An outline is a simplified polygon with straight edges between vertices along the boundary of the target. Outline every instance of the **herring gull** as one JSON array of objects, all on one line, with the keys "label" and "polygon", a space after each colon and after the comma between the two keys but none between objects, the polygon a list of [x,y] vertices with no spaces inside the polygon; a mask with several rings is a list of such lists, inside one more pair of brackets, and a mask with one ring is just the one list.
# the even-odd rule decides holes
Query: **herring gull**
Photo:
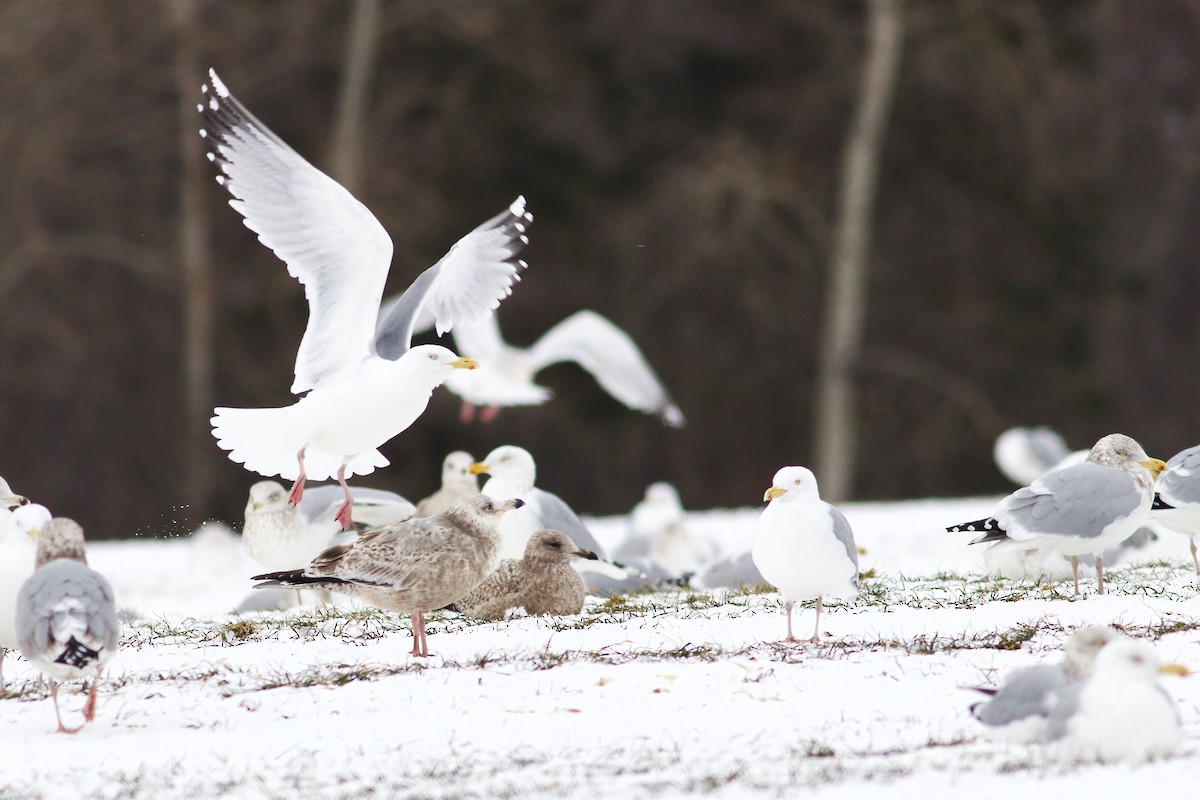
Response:
[{"label": "herring gull", "polygon": [[763,499],[769,503],[760,516],[753,536],[752,557],[763,578],[782,593],[787,613],[787,641],[795,641],[792,629],[792,609],[794,601],[815,599],[816,619],[811,644],[819,642],[819,621],[824,594],[842,598],[852,598],[858,595],[858,558],[852,531],[848,521],[840,510],[821,499],[814,474],[803,466],[787,466],[778,470]]},{"label": "herring gull", "polygon": [[1187,674],[1186,668],[1176,664],[1163,664],[1149,643],[1135,640],[1120,640],[1105,646],[1096,657],[1091,676],[1066,688],[1051,714],[1047,728],[1047,739],[1055,743],[1060,755],[1072,761],[1143,761],[1170,754],[1179,746],[1183,737],[1178,713],[1172,700],[1157,682],[1158,674]]},{"label": "herring gull", "polygon": [[971,543],[990,543],[993,552],[1000,553],[1039,548],[1070,556],[1077,596],[1079,592],[1078,557],[1087,554],[1094,555],[1099,593],[1104,594],[1102,553],[1133,535],[1148,519],[1153,498],[1155,477],[1166,467],[1161,460],[1148,457],[1142,447],[1132,438],[1122,434],[1109,434],[1095,444],[1084,462],[1055,469],[1003,499],[991,517],[948,527],[949,532],[971,531],[985,534]]},{"label": "herring gull", "polygon": [[417,503],[416,515],[422,517],[435,515],[444,511],[455,502],[465,496],[479,493],[477,476],[469,471],[475,460],[471,454],[463,451],[453,451],[447,455],[443,461],[440,489]]},{"label": "herring gull", "polygon": [[585,309],[574,313],[551,328],[529,348],[520,348],[503,341],[496,314],[456,326],[452,334],[459,351],[480,361],[480,369],[470,380],[450,379],[446,387],[463,399],[464,421],[468,421],[475,407],[483,407],[483,421],[491,421],[501,406],[541,405],[552,397],[553,391],[534,382],[537,373],[551,365],[562,362],[575,362],[589,373],[606,392],[631,409],[658,416],[670,427],[682,427],[686,422],[684,416],[629,334],[595,311]]},{"label": "herring gull", "polygon": [[424,612],[444,607],[473,589],[492,571],[498,561],[500,542],[498,524],[503,515],[524,505],[520,499],[497,501],[482,494],[464,498],[440,515],[410,520],[369,530],[354,542],[328,548],[305,568],[254,575],[255,588],[288,587],[328,590],[355,597],[380,608],[410,614],[414,642],[412,654],[418,657],[430,656],[425,633]]},{"label": "herring gull", "polygon": [[490,621],[502,619],[507,609],[521,607],[530,615],[567,615],[580,613],[585,599],[584,584],[578,572],[571,568],[570,561],[576,558],[596,560],[596,553],[578,548],[569,537],[559,531],[543,530],[530,537],[521,560],[506,559],[474,589],[453,604],[452,608],[471,618]]},{"label": "herring gull", "polygon": [[1151,510],[1151,517],[1173,531],[1186,535],[1189,539],[1189,548],[1197,574],[1200,574],[1200,559],[1197,555],[1196,537],[1200,534],[1200,445],[1179,452],[1166,462],[1166,468],[1159,477],[1156,487],[1157,492]]},{"label": "herring gull", "polygon": [[30,663],[49,678],[59,732],[75,733],[84,726],[68,729],[63,724],[57,701],[57,682],[94,676],[83,712],[85,723],[94,720],[98,683],[103,667],[115,654],[119,642],[120,625],[116,612],[112,588],[104,577],[87,566],[83,529],[69,518],[54,518],[42,527],[38,538],[36,570],[20,587],[16,612],[16,624],[20,649]]},{"label": "herring gull", "polygon": [[19,646],[15,618],[18,594],[23,583],[35,570],[37,548],[36,543],[41,528],[51,520],[51,514],[45,506],[26,503],[11,510],[0,505],[0,686],[3,686],[3,660],[7,650],[16,650]]},{"label": "herring gull", "polygon": [[635,506],[630,515],[628,537],[615,549],[614,558],[624,564],[636,558],[644,558],[676,578],[695,573],[703,565],[713,560],[717,550],[711,541],[699,538],[689,533],[685,512],[676,488],[668,482],[656,482],[646,488],[643,499]]},{"label": "herring gull", "polygon": [[1045,473],[1059,466],[1064,466],[1068,459],[1073,463],[1084,460],[1088,451],[1072,452],[1061,434],[1046,426],[1033,427],[1015,427],[1007,429],[996,438],[993,448],[993,457],[997,467],[1009,480],[1020,486],[1028,485]]},{"label": "herring gull", "polygon": [[343,187],[311,165],[251,114],[210,69],[200,110],[207,127],[200,132],[210,144],[209,158],[221,169],[217,180],[234,196],[229,204],[243,216],[246,226],[287,265],[289,273],[303,284],[311,313],[297,355],[292,392],[308,394],[292,405],[279,408],[217,408],[212,419],[214,437],[232,460],[263,476],[295,479],[289,499],[294,505],[301,500],[306,479],[337,478],[345,497],[337,518],[344,529],[350,529],[352,499],[345,479],[389,464],[377,448],[408,428],[424,412],[432,392],[457,369],[475,369],[475,362],[438,345],[410,346],[413,331],[432,323],[440,335],[460,323],[490,312],[508,295],[524,264],[515,257],[527,241],[523,232],[530,219],[523,198],[458,241],[441,260],[421,274],[385,315],[378,312],[394,247],[379,221]]},{"label": "herring gull", "polygon": [[969,706],[972,716],[984,725],[997,730],[1003,737],[1018,741],[1038,741],[1044,737],[1048,720],[1063,691],[1069,686],[1088,677],[1098,654],[1105,646],[1122,638],[1114,628],[1107,626],[1089,626],[1073,633],[1064,644],[1062,662],[1057,664],[1040,664],[1016,670],[997,688],[971,687],[976,691],[989,695],[989,699]]}]

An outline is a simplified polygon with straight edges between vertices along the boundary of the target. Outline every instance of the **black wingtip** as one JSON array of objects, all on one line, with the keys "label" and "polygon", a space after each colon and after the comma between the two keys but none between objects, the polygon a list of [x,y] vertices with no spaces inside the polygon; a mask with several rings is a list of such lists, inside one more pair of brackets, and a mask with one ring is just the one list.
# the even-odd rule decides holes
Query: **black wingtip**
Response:
[{"label": "black wingtip", "polygon": [[1170,510],[1175,508],[1175,507],[1165,502],[1157,492],[1154,496],[1151,510]]},{"label": "black wingtip", "polygon": [[991,517],[958,524],[946,527],[945,530],[952,533],[961,532],[977,532],[988,533],[996,531],[1003,531],[996,519]]}]

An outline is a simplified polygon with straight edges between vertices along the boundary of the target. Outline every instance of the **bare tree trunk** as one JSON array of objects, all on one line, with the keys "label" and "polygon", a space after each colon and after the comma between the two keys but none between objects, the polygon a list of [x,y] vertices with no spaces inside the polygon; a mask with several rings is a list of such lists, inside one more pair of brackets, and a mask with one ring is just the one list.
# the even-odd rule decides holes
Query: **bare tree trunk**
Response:
[{"label": "bare tree trunk", "polygon": [[214,362],[214,294],[207,208],[204,195],[206,168],[196,108],[202,74],[198,62],[198,0],[172,0],[171,6],[177,35],[175,73],[179,120],[179,155],[182,161],[178,242],[184,292],[183,373],[185,400],[183,498],[196,517],[207,517],[214,484],[214,455],[216,449],[208,430],[213,404]]},{"label": "bare tree trunk", "polygon": [[355,0],[350,22],[341,84],[337,103],[335,127],[329,160],[332,176],[352,193],[357,193],[362,183],[362,155],[368,96],[372,73],[377,63],[381,26],[380,22],[381,0]]},{"label": "bare tree trunk", "polygon": [[865,326],[868,279],[867,267],[881,152],[899,68],[903,37],[902,0],[869,0],[868,50],[861,80],[858,102],[847,139],[843,158],[833,258],[829,278],[827,313],[822,322],[817,387],[816,432],[816,465],[823,496],[831,502],[851,497],[856,469],[857,433],[857,404],[855,372],[861,352]]}]

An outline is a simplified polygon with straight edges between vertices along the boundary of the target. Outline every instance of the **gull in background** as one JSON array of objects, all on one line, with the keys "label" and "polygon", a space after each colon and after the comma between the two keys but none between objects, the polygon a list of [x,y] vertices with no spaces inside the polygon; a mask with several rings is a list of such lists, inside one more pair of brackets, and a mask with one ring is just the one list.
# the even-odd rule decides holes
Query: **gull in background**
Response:
[{"label": "gull in background", "polygon": [[631,512],[629,535],[616,550],[614,558],[624,563],[637,558],[644,558],[676,578],[696,572],[703,565],[715,560],[718,554],[713,542],[690,535],[687,527],[686,514],[675,486],[665,482],[657,482],[648,486],[642,499]]},{"label": "gull in background", "polygon": [[685,417],[630,336],[605,317],[592,310],[581,310],[554,325],[529,348],[520,348],[503,341],[496,313],[454,327],[453,336],[460,353],[479,360],[480,369],[467,380],[455,375],[447,381],[446,388],[463,398],[463,422],[470,421],[475,407],[481,407],[483,422],[491,422],[501,407],[541,405],[553,396],[553,391],[533,381],[540,371],[553,364],[571,361],[582,367],[615,399],[632,409],[657,416],[670,427],[682,427],[686,422]]},{"label": "gull in background", "polygon": [[858,565],[857,552],[850,524],[840,510],[821,499],[814,474],[803,466],[787,466],[778,470],[763,499],[769,503],[760,516],[753,538],[752,559],[765,580],[781,591],[787,614],[787,641],[795,641],[792,629],[792,609],[794,601],[815,599],[816,619],[811,644],[819,643],[819,625],[823,594],[848,599],[858,595]]},{"label": "gull in background", "polygon": [[995,441],[993,448],[993,458],[999,470],[1011,481],[1020,486],[1026,486],[1050,470],[1068,463],[1078,463],[1086,458],[1088,451],[1071,451],[1062,435],[1048,426],[1032,427],[1015,427],[1005,430]]},{"label": "gull in background", "polygon": [[51,520],[51,514],[47,508],[39,504],[31,504],[22,497],[24,504],[9,508],[7,504],[18,496],[12,495],[5,484],[5,496],[0,501],[0,686],[3,686],[3,660],[7,651],[19,648],[15,618],[18,594],[23,583],[35,570],[37,547],[36,543],[41,529]]},{"label": "gull in background", "polygon": [[436,515],[448,509],[453,503],[466,496],[479,493],[477,476],[470,471],[475,459],[471,454],[464,451],[455,451],[448,454],[443,461],[440,489],[417,503],[416,515],[423,517]]},{"label": "gull in background", "polygon": [[1132,536],[1148,519],[1153,498],[1155,477],[1167,466],[1163,461],[1149,457],[1135,440],[1123,434],[1109,434],[1095,444],[1084,462],[1055,469],[1003,499],[991,517],[948,527],[949,532],[971,531],[985,534],[971,543],[991,543],[992,551],[999,554],[1041,548],[1070,556],[1076,595],[1079,594],[1078,569],[1079,555],[1094,555],[1099,593],[1104,594],[1102,553]]},{"label": "gull in background", "polygon": [[54,518],[42,527],[38,540],[35,572],[21,585],[16,610],[16,625],[21,652],[35,667],[49,677],[59,732],[76,733],[82,726],[69,730],[63,724],[57,701],[57,682],[94,676],[83,712],[85,723],[94,720],[98,681],[104,665],[114,656],[119,642],[120,624],[117,618],[112,588],[104,577],[87,566],[83,529],[69,518]]},{"label": "gull in background", "polygon": [[232,460],[263,476],[295,479],[288,499],[295,505],[301,501],[306,479],[337,478],[344,500],[336,518],[345,530],[351,527],[352,498],[345,479],[389,464],[377,448],[409,427],[425,410],[432,391],[458,369],[475,369],[476,363],[436,344],[411,347],[412,331],[433,324],[440,335],[460,323],[489,313],[506,297],[524,264],[515,257],[527,242],[524,231],[531,218],[522,198],[456,243],[442,259],[422,273],[384,315],[378,312],[393,252],[392,241],[378,220],[343,187],[311,165],[251,114],[211,70],[199,109],[207,126],[201,132],[211,147],[208,157],[221,169],[217,179],[233,196],[230,205],[241,214],[247,227],[286,264],[289,273],[303,284],[311,315],[297,354],[292,393],[308,393],[292,406],[261,409],[217,408],[212,419],[214,437]]}]

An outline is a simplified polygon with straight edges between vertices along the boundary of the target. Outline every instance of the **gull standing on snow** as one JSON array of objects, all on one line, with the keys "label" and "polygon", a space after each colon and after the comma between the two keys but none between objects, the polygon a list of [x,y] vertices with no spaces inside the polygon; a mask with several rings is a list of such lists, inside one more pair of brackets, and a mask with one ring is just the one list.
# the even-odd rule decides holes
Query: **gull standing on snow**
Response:
[{"label": "gull standing on snow", "polygon": [[1048,724],[1048,740],[1057,741],[1059,755],[1073,761],[1144,761],[1173,753],[1183,739],[1178,713],[1172,700],[1157,682],[1158,674],[1187,675],[1188,669],[1176,664],[1163,664],[1149,644],[1135,640],[1121,640],[1105,646],[1096,658],[1091,677],[1068,688],[1054,709]]},{"label": "gull standing on snow", "polygon": [[1041,664],[1016,670],[997,688],[971,687],[976,691],[989,695],[990,699],[970,706],[971,715],[983,724],[997,730],[1004,738],[1028,742],[1044,739],[1047,722],[1067,687],[1085,679],[1090,675],[1097,656],[1104,647],[1123,638],[1116,630],[1107,626],[1091,626],[1077,631],[1068,638],[1063,648],[1064,657],[1060,664]]},{"label": "gull standing on snow", "polygon": [[1078,556],[1094,554],[1099,593],[1104,593],[1102,552],[1122,542],[1138,530],[1148,518],[1153,498],[1155,477],[1167,466],[1163,461],[1149,457],[1135,440],[1123,434],[1109,434],[1095,444],[1084,462],[1055,469],[1003,499],[991,517],[948,527],[949,532],[971,531],[986,534],[970,543],[990,543],[995,554],[1040,548],[1070,556],[1075,585],[1075,594],[1079,595]]},{"label": "gull standing on snow", "polygon": [[694,573],[703,565],[713,560],[717,554],[711,541],[697,539],[689,534],[686,523],[686,515],[676,488],[668,482],[656,482],[647,487],[643,499],[635,507],[630,516],[630,534],[615,552],[614,558],[623,562],[637,558],[644,558],[676,577]]},{"label": "gull standing on snow", "polygon": [[264,581],[254,588],[289,587],[327,590],[356,597],[379,608],[410,614],[414,642],[412,654],[418,657],[429,656],[425,632],[424,612],[445,607],[477,586],[497,565],[500,542],[498,527],[502,515],[524,505],[520,498],[498,502],[482,494],[463,499],[442,514],[371,529],[354,542],[333,547],[316,557],[306,568],[257,575],[252,579]]},{"label": "gull standing on snow", "polygon": [[34,572],[37,552],[36,542],[42,527],[51,520],[51,515],[47,507],[37,504],[18,505],[11,511],[6,504],[14,497],[5,485],[4,489],[7,493],[0,506],[0,687],[3,687],[3,660],[7,651],[16,649],[20,646],[16,628],[16,610],[18,594],[23,583]]},{"label": "gull standing on snow", "polygon": [[487,314],[508,294],[524,263],[515,257],[527,241],[523,231],[531,220],[521,199],[456,243],[440,261],[421,274],[384,316],[378,313],[394,247],[379,221],[343,187],[312,166],[244,108],[210,69],[210,83],[203,86],[204,102],[199,108],[207,127],[201,133],[211,144],[210,158],[221,170],[218,180],[234,196],[230,203],[245,218],[244,223],[286,263],[289,273],[303,284],[310,309],[308,325],[297,354],[293,393],[309,392],[291,407],[258,409],[217,408],[212,419],[214,436],[232,460],[261,475],[295,479],[289,501],[300,503],[306,478],[337,478],[345,497],[337,518],[344,529],[350,529],[352,499],[345,478],[365,474],[390,462],[376,449],[409,427],[425,410],[432,391],[458,369],[475,369],[475,362],[436,345],[409,347],[414,330],[433,323],[440,335],[459,323]]},{"label": "gull standing on snow", "polygon": [[421,517],[432,516],[443,512],[455,502],[466,496],[479,493],[478,478],[470,470],[475,461],[472,455],[463,451],[455,451],[448,454],[443,461],[440,489],[417,503],[416,515]]},{"label": "gull standing on snow", "polygon": [[453,333],[456,345],[463,354],[479,360],[480,370],[467,381],[453,376],[447,383],[448,389],[464,399],[463,419],[468,422],[475,406],[484,407],[483,420],[489,423],[501,407],[539,405],[552,398],[553,391],[534,382],[537,373],[552,364],[570,361],[579,364],[613,397],[631,409],[658,416],[668,426],[681,427],[687,420],[630,336],[602,315],[590,310],[580,310],[549,329],[531,348],[519,348],[504,342],[495,314],[456,326]]},{"label": "gull standing on snow", "polygon": [[94,677],[83,712],[85,723],[94,720],[97,686],[103,667],[116,652],[120,630],[111,586],[104,577],[87,566],[83,529],[69,518],[54,518],[42,528],[38,539],[36,569],[21,587],[17,604],[16,623],[20,650],[35,667],[49,677],[59,732],[76,733],[82,726],[69,730],[63,724],[57,701],[57,681]]},{"label": "gull standing on snow", "polygon": [[584,584],[578,572],[571,568],[570,561],[576,558],[596,560],[596,553],[578,548],[569,537],[558,531],[545,530],[534,534],[528,542],[521,560],[506,559],[473,590],[453,604],[453,608],[471,618],[490,621],[502,619],[507,609],[519,607],[532,615],[569,615],[581,612],[585,597]]},{"label": "gull standing on snow", "polygon": [[1197,574],[1200,574],[1200,560],[1197,556],[1196,538],[1200,533],[1200,445],[1179,452],[1166,462],[1166,468],[1160,476],[1156,486],[1157,492],[1151,510],[1151,517],[1170,529],[1188,536],[1190,551]]},{"label": "gull standing on snow", "polygon": [[815,476],[809,469],[799,466],[790,466],[779,469],[763,499],[769,503],[760,516],[753,538],[752,557],[763,578],[782,593],[787,613],[787,641],[795,641],[792,629],[792,606],[795,601],[815,599],[816,619],[811,644],[819,642],[819,623],[823,594],[848,599],[858,595],[858,559],[852,531],[848,521],[839,509],[821,500]]}]

